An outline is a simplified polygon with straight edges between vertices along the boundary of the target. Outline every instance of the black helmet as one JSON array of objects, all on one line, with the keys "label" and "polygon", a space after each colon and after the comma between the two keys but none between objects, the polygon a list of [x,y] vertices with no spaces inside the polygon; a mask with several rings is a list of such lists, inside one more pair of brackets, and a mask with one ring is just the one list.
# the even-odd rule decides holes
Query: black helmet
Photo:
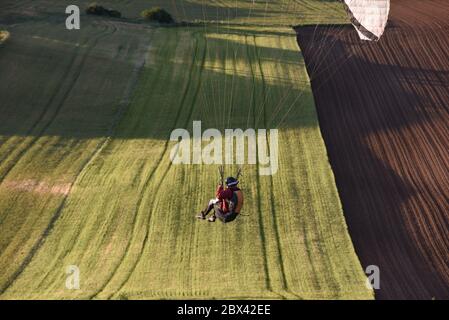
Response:
[{"label": "black helmet", "polygon": [[239,182],[238,180],[233,177],[230,177],[226,178],[226,185],[229,187],[236,186]]}]

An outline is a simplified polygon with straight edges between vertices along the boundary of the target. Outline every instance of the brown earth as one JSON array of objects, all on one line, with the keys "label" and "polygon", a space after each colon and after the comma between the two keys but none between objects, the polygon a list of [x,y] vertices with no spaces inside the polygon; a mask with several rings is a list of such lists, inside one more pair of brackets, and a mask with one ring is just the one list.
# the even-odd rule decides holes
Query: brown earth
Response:
[{"label": "brown earth", "polygon": [[448,0],[393,0],[390,20],[384,37],[377,43],[361,41],[352,27],[342,26],[298,27],[298,40],[308,66],[321,126],[338,186],[351,236],[363,266],[376,265],[380,268],[380,290],[376,290],[377,299],[449,299],[449,4]]}]

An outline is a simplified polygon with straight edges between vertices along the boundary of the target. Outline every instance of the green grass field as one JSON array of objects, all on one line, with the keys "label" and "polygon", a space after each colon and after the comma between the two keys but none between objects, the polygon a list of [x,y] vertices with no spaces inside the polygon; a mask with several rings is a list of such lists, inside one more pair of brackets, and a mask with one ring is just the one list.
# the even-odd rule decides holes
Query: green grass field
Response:
[{"label": "green grass field", "polygon": [[[151,27],[129,21],[85,18],[80,31],[70,32],[54,27],[59,21],[48,8],[63,8],[64,1],[33,1],[32,7],[39,12],[33,21],[13,26],[14,38],[0,50],[0,87],[2,123],[0,137],[0,299],[127,299],[208,298],[371,299],[374,293],[365,287],[365,276],[352,246],[319,127],[309,81],[291,24],[323,19],[320,9],[330,7],[329,20],[342,18],[341,10],[332,2],[308,1],[274,1],[267,6],[264,1],[228,1],[214,1],[172,1],[168,9],[175,13],[178,20],[208,20],[208,24],[198,27],[170,28]],[[194,216],[213,195],[218,178],[216,165],[173,165],[168,157],[173,144],[168,139],[175,128],[191,129],[193,120],[201,120],[204,128],[279,128],[279,172],[273,176],[258,176],[258,166],[245,165],[242,185],[246,198],[243,214],[236,222],[226,225],[195,220]],[[65,289],[66,269],[70,264],[80,267],[81,290]],[[151,1],[136,1],[129,5],[105,1],[132,19]],[[304,14],[300,18],[282,12],[291,5]],[[225,166],[228,173],[234,172],[237,166]],[[231,10],[235,15],[219,16]]]}]

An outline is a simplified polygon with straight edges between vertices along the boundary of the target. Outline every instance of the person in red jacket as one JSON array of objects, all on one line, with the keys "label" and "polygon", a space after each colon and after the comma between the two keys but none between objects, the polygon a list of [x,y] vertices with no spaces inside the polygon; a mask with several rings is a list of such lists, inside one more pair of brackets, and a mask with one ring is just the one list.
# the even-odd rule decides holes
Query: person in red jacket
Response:
[{"label": "person in red jacket", "polygon": [[216,192],[216,199],[211,199],[207,207],[196,217],[199,219],[206,219],[207,215],[214,209],[214,214],[207,220],[210,222],[215,222],[217,216],[221,221],[225,223],[233,221],[238,215],[243,206],[243,195],[242,191],[238,187],[239,181],[232,177],[228,177],[226,180],[227,189],[224,189],[222,184],[218,185]]}]

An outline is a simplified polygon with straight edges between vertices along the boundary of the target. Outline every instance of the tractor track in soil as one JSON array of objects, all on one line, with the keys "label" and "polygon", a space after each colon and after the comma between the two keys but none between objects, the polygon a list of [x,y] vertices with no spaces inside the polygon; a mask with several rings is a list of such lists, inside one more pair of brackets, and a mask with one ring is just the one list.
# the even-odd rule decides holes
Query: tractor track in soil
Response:
[{"label": "tractor track in soil", "polygon": [[422,1],[414,0],[394,0],[392,4],[389,24],[382,39],[376,43],[361,42],[352,27],[322,26],[297,27],[298,38],[311,80],[322,132],[336,179],[350,233],[357,252],[364,268],[370,265],[379,265],[381,289],[376,291],[377,299],[449,299],[449,291],[449,77],[449,4],[443,0]]}]

